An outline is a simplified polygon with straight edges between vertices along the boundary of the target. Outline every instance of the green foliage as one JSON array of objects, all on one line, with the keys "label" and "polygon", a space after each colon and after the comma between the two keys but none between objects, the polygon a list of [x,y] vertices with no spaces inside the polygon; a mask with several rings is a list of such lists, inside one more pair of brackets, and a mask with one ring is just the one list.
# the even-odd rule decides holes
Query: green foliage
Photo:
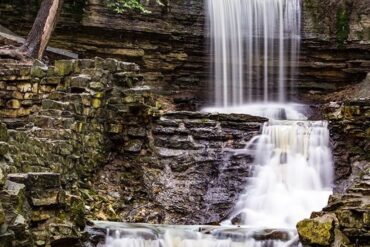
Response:
[{"label": "green foliage", "polygon": [[[146,13],[150,13],[150,11],[146,10],[142,3],[142,0],[107,0],[107,6],[111,8],[117,13],[122,13],[128,10],[137,11],[137,12]],[[155,0],[156,3],[160,5],[163,5],[160,0]]]},{"label": "green foliage", "polygon": [[336,33],[336,37],[337,41],[340,46],[344,44],[346,41],[348,37],[350,32],[349,21],[349,14],[345,7],[340,7],[339,9],[338,7],[336,18],[336,24],[337,28]]}]

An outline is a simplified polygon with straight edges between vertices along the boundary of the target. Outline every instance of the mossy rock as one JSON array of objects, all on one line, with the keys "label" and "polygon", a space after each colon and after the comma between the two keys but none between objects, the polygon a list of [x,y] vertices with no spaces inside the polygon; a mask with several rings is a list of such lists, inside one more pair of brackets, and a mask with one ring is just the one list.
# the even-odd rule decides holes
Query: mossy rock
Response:
[{"label": "mossy rock", "polygon": [[55,60],[55,65],[54,70],[55,74],[59,75],[60,76],[64,76],[69,74],[73,72],[74,70],[74,68],[75,60],[57,60],[56,62]]},{"label": "mossy rock", "polygon": [[45,64],[38,60],[36,60],[33,65],[31,69],[31,75],[32,77],[41,78],[46,76],[48,72],[48,68]]},{"label": "mossy rock", "polygon": [[322,216],[324,217],[319,217],[312,219],[306,219],[301,221],[297,224],[297,228],[298,232],[301,242],[305,245],[326,246],[330,246],[334,239],[334,219],[329,216]]},{"label": "mossy rock", "polygon": [[9,138],[8,132],[7,129],[6,124],[2,123],[0,123],[0,141],[7,142]]},{"label": "mossy rock", "polygon": [[0,226],[5,223],[5,214],[1,204],[0,202]]}]

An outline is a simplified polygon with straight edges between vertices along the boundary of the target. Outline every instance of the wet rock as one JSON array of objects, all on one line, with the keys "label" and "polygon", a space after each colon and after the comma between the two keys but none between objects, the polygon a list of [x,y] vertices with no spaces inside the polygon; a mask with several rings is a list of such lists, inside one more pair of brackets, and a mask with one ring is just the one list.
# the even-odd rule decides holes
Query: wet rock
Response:
[{"label": "wet rock", "polygon": [[51,237],[51,246],[59,247],[68,246],[73,246],[74,244],[78,243],[80,236],[75,230],[73,226],[72,225],[64,224],[50,224],[49,226],[49,230]]},{"label": "wet rock", "polygon": [[0,202],[0,228],[5,222],[5,214],[1,204]]},{"label": "wet rock", "polygon": [[137,153],[140,152],[143,144],[144,143],[140,140],[132,140],[128,141],[125,145],[124,150],[125,151],[133,153]]},{"label": "wet rock", "polygon": [[311,219],[308,219],[298,222],[297,227],[298,232],[301,242],[306,245],[330,246],[334,239],[334,219],[329,216],[326,217],[319,217]]},{"label": "wet rock", "polygon": [[12,242],[14,238],[14,234],[10,233],[11,232],[8,232],[4,233],[0,233],[0,247],[13,247],[13,243]]},{"label": "wet rock", "polygon": [[7,142],[9,137],[8,134],[7,128],[5,124],[4,123],[0,123],[0,141]]}]

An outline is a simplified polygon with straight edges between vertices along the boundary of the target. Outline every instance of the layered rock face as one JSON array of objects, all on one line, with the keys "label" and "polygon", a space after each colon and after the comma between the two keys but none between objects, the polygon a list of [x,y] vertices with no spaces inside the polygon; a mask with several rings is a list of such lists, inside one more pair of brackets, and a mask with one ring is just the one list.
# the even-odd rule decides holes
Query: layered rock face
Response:
[{"label": "layered rock face", "polygon": [[[148,135],[149,146],[141,150],[141,154],[134,158],[129,158],[127,154],[117,155],[115,160],[101,171],[96,178],[95,187],[105,197],[117,195],[114,203],[115,218],[121,221],[175,224],[205,224],[218,223],[228,215],[235,204],[239,194],[244,190],[247,179],[251,174],[252,166],[251,157],[243,154],[234,156],[232,149],[242,149],[252,137],[258,134],[262,123],[268,120],[263,118],[241,115],[212,114],[191,112],[172,112],[163,115],[160,119],[154,121]],[[113,181],[113,188],[107,189],[107,181]],[[144,132],[132,131],[130,135],[137,135]],[[108,214],[105,219],[112,219],[113,214]]]},{"label": "layered rock face", "polygon": [[[67,0],[64,4],[64,9],[56,31],[53,35],[50,45],[71,50],[77,53],[82,57],[93,57],[97,55],[101,57],[114,57],[125,61],[137,63],[141,68],[146,82],[158,91],[171,95],[175,95],[180,109],[184,101],[194,109],[195,103],[194,98],[198,88],[202,87],[208,74],[205,52],[204,25],[205,21],[203,1],[174,0],[168,5],[163,7],[150,3],[145,7],[152,12],[148,14],[141,14],[126,12],[122,14],[115,14],[113,10],[107,7],[104,0],[91,0],[87,1],[75,0]],[[0,24],[23,36],[28,34],[38,7],[38,1],[17,2],[11,1],[2,1],[0,4],[1,20]]]},{"label": "layered rock face", "polygon": [[370,69],[370,63],[369,59],[370,55],[370,24],[369,20],[370,10],[370,5],[368,1],[364,0],[354,1],[355,0],[344,1],[324,0],[326,1],[307,0],[303,0],[303,14],[302,18],[303,26],[303,35],[300,68],[300,76],[298,84],[304,91],[310,94],[330,92],[340,89],[350,84],[354,84],[363,80]]}]

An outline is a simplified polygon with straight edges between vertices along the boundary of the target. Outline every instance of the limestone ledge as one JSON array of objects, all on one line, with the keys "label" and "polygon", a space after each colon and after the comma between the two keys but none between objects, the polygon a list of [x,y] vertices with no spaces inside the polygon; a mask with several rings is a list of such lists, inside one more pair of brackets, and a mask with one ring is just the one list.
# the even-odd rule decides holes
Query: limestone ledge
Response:
[{"label": "limestone ledge", "polygon": [[370,208],[370,151],[369,147],[370,131],[370,103],[369,99],[353,99],[338,103],[333,102],[325,106],[324,105],[326,117],[329,121],[329,126],[331,134],[331,138],[334,144],[333,148],[336,177],[336,186],[333,195],[329,197],[328,205],[320,212],[314,212],[309,219],[304,220],[298,223],[297,227],[302,243],[311,246],[367,246],[370,239],[370,226],[369,222]]}]

